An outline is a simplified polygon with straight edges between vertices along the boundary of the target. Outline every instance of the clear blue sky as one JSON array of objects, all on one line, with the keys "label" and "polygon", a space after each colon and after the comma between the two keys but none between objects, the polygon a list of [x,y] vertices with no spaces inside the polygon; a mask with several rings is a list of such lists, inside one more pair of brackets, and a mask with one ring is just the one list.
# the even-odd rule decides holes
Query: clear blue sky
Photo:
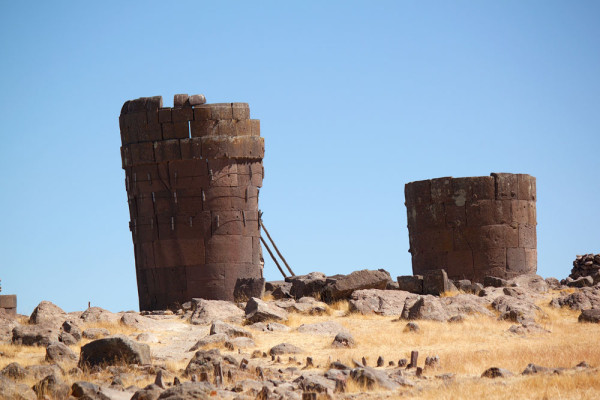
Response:
[{"label": "clear blue sky", "polygon": [[[68,311],[85,309],[87,302],[115,311],[138,308],[132,243],[121,159],[118,116],[124,100],[161,94],[169,106],[175,93],[204,93],[209,102],[248,102],[266,140],[265,178],[260,200],[265,223],[296,273],[344,273],[363,268],[385,268],[394,276],[411,273],[403,189],[406,182],[445,176],[477,176],[497,172],[528,173],[537,177],[538,203],[538,274],[565,278],[577,253],[600,252],[600,154],[600,3],[593,1],[434,1],[330,1],[266,2],[197,1],[5,2],[0,7],[0,184],[0,274],[4,294],[17,293],[20,313],[29,314],[41,300],[50,300]],[[266,279],[280,279],[275,266],[267,261]]]}]

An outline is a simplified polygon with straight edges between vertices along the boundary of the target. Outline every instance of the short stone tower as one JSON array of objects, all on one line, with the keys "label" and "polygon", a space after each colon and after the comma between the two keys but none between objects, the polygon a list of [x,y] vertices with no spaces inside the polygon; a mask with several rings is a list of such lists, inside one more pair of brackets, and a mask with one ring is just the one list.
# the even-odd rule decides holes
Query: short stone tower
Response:
[{"label": "short stone tower", "polygon": [[244,103],[205,104],[204,96],[175,95],[174,108],[163,108],[160,96],[127,101],[123,106],[119,120],[122,140],[121,154],[130,213],[130,229],[133,237],[140,310],[166,309],[196,298],[232,300],[237,278],[262,278],[258,196],[263,177],[264,140],[260,135],[259,120],[250,119],[249,105]]},{"label": "short stone tower", "polygon": [[536,178],[525,174],[492,173],[491,176],[460,178],[445,177],[436,179],[412,182],[405,185],[405,194],[413,274],[420,274],[429,269],[445,269],[451,279],[470,279],[480,283],[486,275],[507,278],[523,274],[535,273],[537,269],[536,216]]}]

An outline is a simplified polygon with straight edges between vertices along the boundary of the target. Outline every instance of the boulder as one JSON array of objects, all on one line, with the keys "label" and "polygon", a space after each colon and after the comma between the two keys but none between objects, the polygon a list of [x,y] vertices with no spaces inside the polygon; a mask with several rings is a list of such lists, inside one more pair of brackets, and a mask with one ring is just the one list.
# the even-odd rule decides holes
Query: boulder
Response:
[{"label": "boulder", "polygon": [[420,328],[419,325],[414,322],[408,322],[405,326],[403,330],[403,332],[416,332],[414,333],[420,332]]},{"label": "boulder", "polygon": [[281,343],[269,349],[269,355],[270,355],[295,354],[302,353],[305,351],[294,345],[287,343]]},{"label": "boulder", "polygon": [[86,400],[112,400],[110,397],[101,392],[101,388],[96,384],[90,382],[82,381],[77,381],[72,384],[71,389],[71,393],[73,397],[78,398],[83,398]]},{"label": "boulder", "polygon": [[578,322],[583,322],[600,323],[600,309],[586,309],[588,310],[583,310],[578,318]]},{"label": "boulder", "polygon": [[273,298],[277,299],[290,298],[292,297],[291,293],[292,283],[283,281],[273,281],[265,283],[265,291],[270,292]]},{"label": "boulder", "polygon": [[355,311],[364,314],[370,314],[374,313],[380,315],[386,316],[401,315],[403,310],[406,298],[410,296],[417,296],[408,292],[400,290],[394,291],[390,291],[375,289],[367,289],[365,290],[359,290],[352,293],[349,303],[351,311]]},{"label": "boulder", "polygon": [[132,327],[136,329],[141,330],[149,326],[152,320],[146,317],[133,312],[127,312],[122,315],[119,321],[122,325]]},{"label": "boulder", "polygon": [[251,348],[256,346],[255,342],[251,338],[247,337],[237,337],[232,339],[225,342],[225,347],[234,350],[232,349],[247,348]]},{"label": "boulder", "polygon": [[82,336],[87,339],[99,339],[110,335],[110,331],[104,328],[88,328],[83,331]]},{"label": "boulder", "polygon": [[156,384],[152,383],[152,384],[145,386],[143,389],[137,390],[131,398],[131,400],[157,400],[164,390]]},{"label": "boulder", "polygon": [[37,400],[37,396],[35,392],[29,387],[27,385],[15,382],[14,381],[3,376],[0,376],[0,399],[23,400]]},{"label": "boulder", "polygon": [[397,278],[398,286],[399,284],[398,290],[404,291],[416,294],[423,294],[423,275],[409,275],[407,276],[398,276]]},{"label": "boulder", "polygon": [[3,368],[0,372],[0,376],[6,377],[15,380],[20,380],[25,378],[28,374],[27,370],[20,365],[20,364],[16,362],[12,362]]},{"label": "boulder", "polygon": [[327,283],[327,278],[325,274],[318,272],[313,272],[306,275],[302,275],[285,278],[286,282],[293,284],[290,290],[291,297],[298,298],[309,296],[311,297],[320,296]]},{"label": "boulder", "polygon": [[517,325],[512,325],[508,330],[508,332],[512,333],[517,335],[524,336],[528,334],[541,334],[550,333],[550,331],[533,322],[527,322]]},{"label": "boulder", "polygon": [[503,295],[496,298],[492,303],[492,307],[501,313],[500,318],[522,323],[525,322],[533,322],[536,318],[538,313],[542,314],[543,312],[540,308],[533,303],[528,301],[519,299],[512,297]]},{"label": "boulder", "polygon": [[510,286],[522,288],[522,289],[540,294],[547,293],[549,290],[549,286],[547,282],[541,276],[534,274],[524,274],[513,278],[508,281],[508,285]]},{"label": "boulder", "polygon": [[49,375],[53,374],[60,377],[63,373],[62,369],[57,365],[53,364],[51,365],[31,365],[26,367],[27,375],[39,380]]},{"label": "boulder", "polygon": [[206,399],[206,400],[214,398],[226,398],[227,393],[215,390],[216,388],[208,382],[184,382],[181,384],[170,388],[161,393],[158,399],[161,400],[172,400],[195,399]]},{"label": "boulder", "polygon": [[440,298],[440,301],[446,310],[450,315],[463,314],[478,314],[490,316],[494,315],[488,308],[489,301],[487,299],[471,294],[459,294],[455,296]]},{"label": "boulder", "polygon": [[107,310],[103,309],[99,307],[91,307],[84,311],[79,318],[85,322],[114,322],[118,320],[119,316]]},{"label": "boulder", "polygon": [[288,326],[279,323],[271,322],[267,323],[263,322],[259,322],[248,326],[251,328],[259,331],[268,332],[287,332],[291,330]]},{"label": "boulder", "polygon": [[288,317],[288,313],[283,309],[271,303],[269,303],[257,298],[251,298],[247,303],[245,310],[246,319],[251,322],[280,321],[287,321]]},{"label": "boulder", "polygon": [[46,353],[45,360],[49,362],[75,361],[78,359],[77,355],[68,347],[64,344],[59,342],[54,342],[46,347]]},{"label": "boulder", "polygon": [[113,336],[96,340],[81,347],[79,366],[112,365],[117,365],[121,363],[132,364],[150,364],[151,360],[150,349],[148,345],[136,342],[124,336]]},{"label": "boulder", "polygon": [[573,287],[577,288],[590,287],[594,285],[594,281],[592,277],[590,276],[583,276],[567,283],[568,288],[569,287]]},{"label": "boulder", "polygon": [[546,277],[545,281],[549,288],[554,289],[556,290],[561,288],[561,286],[560,282],[557,278],[551,277],[547,278]]},{"label": "boulder", "polygon": [[509,286],[509,284],[507,280],[497,277],[489,276],[485,276],[487,277],[484,277],[483,285],[486,287],[495,287],[497,288]]},{"label": "boulder", "polygon": [[326,321],[317,323],[305,324],[300,325],[297,329],[298,332],[308,334],[322,336],[332,336],[336,335],[341,332],[345,332],[346,330],[342,325],[336,322],[332,321]]},{"label": "boulder", "polygon": [[403,319],[413,320],[418,319],[440,321],[446,321],[450,317],[439,298],[431,295],[420,296],[407,298],[401,315]]},{"label": "boulder", "polygon": [[7,315],[0,311],[0,343],[8,343],[12,342],[12,338],[13,336],[12,331],[16,326],[20,325],[15,319],[12,315]]},{"label": "boulder", "polygon": [[217,320],[212,323],[210,330],[210,335],[220,334],[224,334],[231,338],[240,337],[245,337],[252,338],[252,334],[243,328],[227,324],[219,320]]},{"label": "boulder", "polygon": [[504,378],[508,377],[513,376],[512,372],[505,369],[500,368],[496,367],[491,367],[482,373],[481,377],[492,378],[492,379],[497,378]]},{"label": "boulder", "polygon": [[600,308],[600,288],[587,288],[587,287],[573,293],[561,296],[561,297],[552,299],[550,305],[554,307],[567,307],[574,310],[581,310],[593,308]]},{"label": "boulder", "polygon": [[38,325],[43,325],[55,328],[59,328],[67,317],[67,314],[59,307],[52,303],[48,301],[42,301],[33,311],[30,317],[30,323]]},{"label": "boulder", "polygon": [[356,343],[352,335],[348,332],[343,331],[337,334],[334,339],[331,345],[332,347],[345,348],[349,348],[353,347],[357,344]]},{"label": "boulder", "polygon": [[442,269],[436,269],[434,270],[430,270],[424,271],[423,276],[423,294],[429,295],[433,295],[438,296],[443,293],[451,290],[450,283],[446,271]]},{"label": "boulder", "polygon": [[212,374],[214,370],[214,366],[222,362],[223,358],[220,353],[219,349],[212,349],[210,350],[201,350],[197,351],[186,367],[185,372],[188,377],[190,377],[194,374],[198,374],[198,375],[202,372],[206,372]]},{"label": "boulder", "polygon": [[30,346],[48,346],[50,343],[58,341],[58,330],[42,325],[20,325],[13,328],[12,335],[12,343]]},{"label": "boulder", "polygon": [[78,340],[72,335],[68,333],[63,331],[64,332],[60,332],[59,337],[59,341],[64,344],[68,346],[77,344]]},{"label": "boulder", "polygon": [[188,351],[195,351],[202,348],[210,345],[214,345],[224,343],[230,339],[228,335],[224,333],[219,333],[215,334],[211,334],[197,341]]},{"label": "boulder", "polygon": [[216,320],[226,321],[224,322],[242,323],[244,316],[244,311],[239,308],[233,303],[227,301],[215,300],[207,300],[197,298],[199,299],[192,299],[192,307],[193,313],[190,320],[193,325],[202,325],[211,323]]},{"label": "boulder", "polygon": [[33,386],[33,391],[37,394],[38,398],[44,398],[47,396],[54,399],[66,399],[70,392],[70,387],[65,383],[55,374],[52,374],[47,376]]},{"label": "boulder", "polygon": [[312,297],[302,297],[296,301],[293,299],[288,298],[279,300],[275,300],[272,304],[273,304],[289,312],[294,312],[311,315],[320,315],[324,314],[328,312],[328,307],[325,303],[318,301]]},{"label": "boulder", "polygon": [[322,375],[315,373],[304,373],[294,381],[303,392],[326,393],[328,390],[332,392],[335,388],[336,384],[334,380],[329,379]]},{"label": "boulder", "polygon": [[376,385],[385,389],[390,390],[395,390],[399,385],[395,382],[383,371],[374,369],[374,368],[365,367],[363,368],[356,368],[350,371],[350,377],[361,386],[371,389],[375,387]]},{"label": "boulder", "polygon": [[531,363],[529,364],[528,364],[524,371],[523,370],[522,375],[532,375],[540,373],[549,373],[553,371],[552,369]]},{"label": "boulder", "polygon": [[62,324],[61,329],[62,331],[67,333],[71,335],[77,341],[81,340],[82,336],[81,330],[79,326],[78,326],[76,322],[69,320],[67,320]]},{"label": "boulder", "polygon": [[382,269],[376,270],[366,270],[355,271],[348,275],[337,278],[334,283],[331,284],[326,287],[322,294],[324,300],[329,302],[347,298],[356,290],[369,289],[380,289],[385,290],[388,284],[391,280],[390,274],[386,271]]},{"label": "boulder", "polygon": [[246,301],[252,297],[261,298],[264,296],[265,290],[265,278],[238,278],[235,285],[234,290],[234,299],[237,301]]}]

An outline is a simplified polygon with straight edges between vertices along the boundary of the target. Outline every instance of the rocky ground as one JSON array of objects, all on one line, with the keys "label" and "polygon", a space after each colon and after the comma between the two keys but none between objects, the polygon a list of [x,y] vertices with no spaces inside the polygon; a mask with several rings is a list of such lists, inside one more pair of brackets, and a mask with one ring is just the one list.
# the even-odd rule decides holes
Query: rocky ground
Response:
[{"label": "rocky ground", "polygon": [[[30,316],[7,317],[0,314],[0,399],[184,399],[223,398],[228,399],[411,398],[510,398],[597,398],[600,394],[600,347],[600,286],[594,277],[581,276],[574,280],[544,279],[536,275],[521,276],[508,281],[489,277],[483,286],[466,281],[450,282],[442,275],[433,280],[440,291],[437,295],[417,293],[399,289],[415,282],[405,278],[393,283],[385,271],[357,271],[347,276],[326,277],[319,272],[268,285],[264,297],[236,303],[195,299],[176,311],[114,313],[94,306],[82,312],[67,313],[50,302],[41,302]],[[428,292],[427,276],[416,292]]]}]

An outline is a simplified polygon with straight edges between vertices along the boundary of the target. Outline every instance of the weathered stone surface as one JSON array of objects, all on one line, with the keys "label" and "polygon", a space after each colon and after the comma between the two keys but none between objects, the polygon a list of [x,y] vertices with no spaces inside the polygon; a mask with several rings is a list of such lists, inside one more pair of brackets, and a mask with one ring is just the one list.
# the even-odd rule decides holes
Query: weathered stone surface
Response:
[{"label": "weathered stone surface", "polygon": [[303,392],[326,393],[328,390],[332,392],[335,388],[335,381],[327,378],[322,375],[314,373],[304,373],[294,381]]},{"label": "weathered stone surface", "polygon": [[159,396],[159,400],[173,400],[192,399],[207,400],[217,398],[223,398],[228,393],[224,391],[215,390],[216,388],[207,382],[183,382],[181,385],[175,386],[166,390]]},{"label": "weathered stone surface", "polygon": [[52,303],[48,301],[42,301],[33,311],[30,317],[30,322],[37,325],[44,325],[56,328],[60,327],[68,315],[59,307]]},{"label": "weathered stone surface", "polygon": [[550,333],[550,331],[533,322],[526,322],[519,325],[512,325],[508,330],[508,332],[518,335],[523,336],[530,334],[543,334]]},{"label": "weathered stone surface", "polygon": [[567,283],[568,288],[569,287],[573,287],[577,288],[590,287],[594,285],[594,281],[592,277],[590,276],[583,276]]},{"label": "weathered stone surface", "polygon": [[398,276],[397,281],[399,286],[398,289],[402,291],[405,291],[416,294],[423,294],[423,275],[409,275],[407,276]]},{"label": "weathered stone surface", "polygon": [[491,367],[482,373],[481,377],[492,378],[504,378],[508,377],[513,376],[512,372],[508,370],[496,367]]},{"label": "weathered stone surface", "polygon": [[455,296],[442,298],[440,300],[446,310],[450,315],[461,314],[480,314],[489,316],[493,316],[493,314],[487,307],[490,301],[472,294],[460,294]]},{"label": "weathered stone surface", "polygon": [[349,302],[351,311],[356,311],[365,314],[369,314],[373,313],[386,316],[401,315],[406,298],[414,295],[408,292],[400,290],[396,291],[390,291],[374,289],[367,289],[365,290],[359,290],[352,293],[351,298]]},{"label": "weathered stone surface", "polygon": [[37,396],[35,392],[29,387],[27,385],[15,382],[5,377],[0,376],[0,399],[23,400],[37,400]]},{"label": "weathered stone surface", "polygon": [[271,303],[266,302],[257,298],[251,298],[247,303],[245,310],[247,320],[251,322],[280,321],[286,321],[288,317],[288,313],[283,309]]},{"label": "weathered stone surface", "polygon": [[54,342],[46,347],[46,353],[45,360],[51,362],[74,361],[78,358],[76,354],[68,347],[64,344],[59,342]]},{"label": "weathered stone surface", "polygon": [[196,352],[194,356],[190,361],[187,366],[185,370],[186,375],[190,377],[194,374],[198,375],[202,372],[213,373],[215,365],[223,361],[223,357],[218,349],[212,349],[203,351],[201,350]]},{"label": "weathered stone surface", "polygon": [[492,307],[501,313],[500,318],[522,323],[525,322],[533,322],[536,318],[538,314],[543,314],[542,310],[532,302],[527,301],[508,296],[498,296],[492,303]]},{"label": "weathered stone surface", "polygon": [[138,343],[124,336],[113,336],[93,341],[81,347],[81,353],[79,362],[80,366],[110,365],[114,365],[122,363],[133,364],[150,364],[151,360],[150,347],[146,344]]},{"label": "weathered stone surface", "polygon": [[508,281],[509,286],[517,287],[529,291],[541,294],[549,292],[549,286],[547,281],[539,275],[533,274],[524,274],[513,278]]},{"label": "weathered stone surface", "polygon": [[281,343],[269,349],[269,354],[272,355],[293,354],[303,353],[305,351],[300,348],[294,345],[287,343]]},{"label": "weathered stone surface", "polygon": [[265,278],[238,278],[235,285],[234,290],[234,301],[246,301],[253,297],[262,298],[265,292]]},{"label": "weathered stone surface", "polygon": [[215,345],[220,343],[224,343],[230,339],[228,335],[224,333],[216,333],[218,334],[213,334],[206,336],[195,343],[188,351],[195,351],[204,347],[211,345]]},{"label": "weathered stone surface", "polygon": [[413,320],[418,319],[441,321],[446,321],[450,316],[444,307],[439,298],[429,295],[420,296],[407,298],[401,315],[403,319]]},{"label": "weathered stone surface", "polygon": [[266,323],[264,322],[260,322],[249,325],[250,328],[260,331],[267,332],[287,332],[291,330],[292,329],[287,326],[279,323],[273,322]]},{"label": "weathered stone surface", "polygon": [[254,340],[248,337],[236,337],[225,342],[225,347],[228,348],[232,349],[245,348],[251,348],[256,346]]},{"label": "weathered stone surface", "polygon": [[221,334],[225,334],[231,338],[240,337],[245,337],[252,338],[252,334],[248,331],[240,327],[239,327],[224,323],[223,321],[217,320],[212,323],[210,330],[210,335]]},{"label": "weathered stone surface", "polygon": [[390,273],[382,269],[376,270],[364,270],[355,271],[348,275],[338,277],[335,282],[327,286],[323,292],[322,298],[327,301],[332,301],[347,298],[356,290],[367,289],[386,289],[387,284],[391,281]]},{"label": "weathered stone surface", "polygon": [[84,381],[77,381],[72,384],[71,389],[71,393],[73,397],[80,398],[87,396],[86,399],[97,400],[110,400],[109,397],[100,392],[100,386],[96,384],[90,382]]},{"label": "weathered stone surface", "polygon": [[432,270],[423,271],[423,294],[435,295],[439,295],[450,290],[450,283],[446,271],[442,269],[438,269]]},{"label": "weathered stone surface", "polygon": [[159,386],[153,383],[135,392],[131,399],[132,400],[157,400],[163,391]]},{"label": "weathered stone surface", "polygon": [[242,323],[244,316],[244,311],[231,302],[218,300],[192,299],[192,305],[193,313],[191,317],[191,323],[197,325],[202,325],[211,323],[216,320],[226,321],[224,322]]},{"label": "weathered stone surface", "polygon": [[399,385],[391,379],[389,377],[384,371],[377,370],[373,368],[365,367],[363,368],[356,368],[350,371],[350,377],[360,385],[364,386],[370,389],[377,385],[383,388],[388,390],[392,390],[396,389]]},{"label": "weathered stone surface", "polygon": [[420,328],[419,325],[414,322],[410,322],[406,324],[403,330],[405,332],[420,332]]},{"label": "weathered stone surface", "polygon": [[522,373],[522,375],[531,375],[541,373],[547,373],[552,372],[552,369],[531,363],[527,365],[527,366]]},{"label": "weathered stone surface", "polygon": [[20,325],[13,328],[12,335],[12,343],[30,346],[47,346],[53,342],[58,342],[58,330],[42,325]]},{"label": "weathered stone surface", "polygon": [[336,335],[347,330],[340,324],[336,322],[332,321],[326,321],[324,322],[315,323],[309,324],[303,324],[298,327],[296,331],[307,334],[323,336],[331,336]]},{"label": "weathered stone surface", "polygon": [[127,312],[122,315],[119,321],[122,325],[129,326],[141,330],[145,328],[151,324],[151,320],[144,316],[131,312]]},{"label": "weathered stone surface", "polygon": [[110,331],[104,328],[88,328],[83,331],[82,336],[87,339],[99,339],[110,335]]},{"label": "weathered stone surface", "polygon": [[345,331],[338,333],[335,337],[332,343],[332,347],[349,348],[354,347],[356,344],[354,337],[348,332]]},{"label": "weathered stone surface", "polygon": [[33,391],[37,394],[38,398],[44,398],[45,396],[49,396],[54,399],[66,399],[70,392],[70,387],[65,383],[55,374],[52,374],[47,376],[33,386]]},{"label": "weathered stone surface", "polygon": [[557,278],[551,277],[549,277],[544,280],[550,289],[560,289],[562,285],[561,285],[559,280]]},{"label": "weathered stone surface", "polygon": [[509,286],[509,282],[506,280],[498,277],[490,276],[485,276],[483,282],[484,287],[497,287],[497,288]]},{"label": "weathered stone surface", "polygon": [[114,322],[118,320],[119,316],[107,310],[103,309],[99,307],[90,307],[85,311],[81,314],[80,318],[85,322]]},{"label": "weathered stone surface", "polygon": [[[283,281],[271,282],[270,286],[272,289],[265,289],[270,291],[273,298],[278,299],[291,298],[293,297],[291,293],[292,283]],[[267,288],[267,284],[266,287]]]},{"label": "weathered stone surface", "polygon": [[582,311],[578,319],[579,322],[583,322],[600,323],[600,309],[588,309]]},{"label": "weathered stone surface", "polygon": [[0,343],[8,343],[12,342],[13,333],[12,332],[16,326],[20,325],[13,316],[10,316],[0,312]]},{"label": "weathered stone surface", "polygon": [[313,272],[306,275],[302,275],[290,277],[286,277],[286,281],[292,284],[290,291],[291,296],[297,298],[310,296],[313,297],[316,295],[321,293],[325,287],[327,282],[327,278],[325,274],[318,272]]},{"label": "weathered stone surface", "polygon": [[600,308],[600,288],[583,288],[575,292],[551,300],[550,305],[554,307],[567,307],[574,310],[581,310],[595,308]]},{"label": "weathered stone surface", "polygon": [[67,320],[61,326],[62,331],[67,333],[69,334],[77,341],[81,340],[82,337],[82,333],[80,328],[75,321]]},{"label": "weathered stone surface", "polygon": [[15,380],[19,380],[24,378],[27,376],[27,372],[25,368],[23,368],[20,364],[16,362],[12,362],[6,366],[0,371],[0,375]]},{"label": "weathered stone surface", "polygon": [[583,255],[578,255],[573,262],[573,267],[571,271],[570,277],[574,280],[580,277],[591,276],[600,271],[600,254],[585,254]]}]

